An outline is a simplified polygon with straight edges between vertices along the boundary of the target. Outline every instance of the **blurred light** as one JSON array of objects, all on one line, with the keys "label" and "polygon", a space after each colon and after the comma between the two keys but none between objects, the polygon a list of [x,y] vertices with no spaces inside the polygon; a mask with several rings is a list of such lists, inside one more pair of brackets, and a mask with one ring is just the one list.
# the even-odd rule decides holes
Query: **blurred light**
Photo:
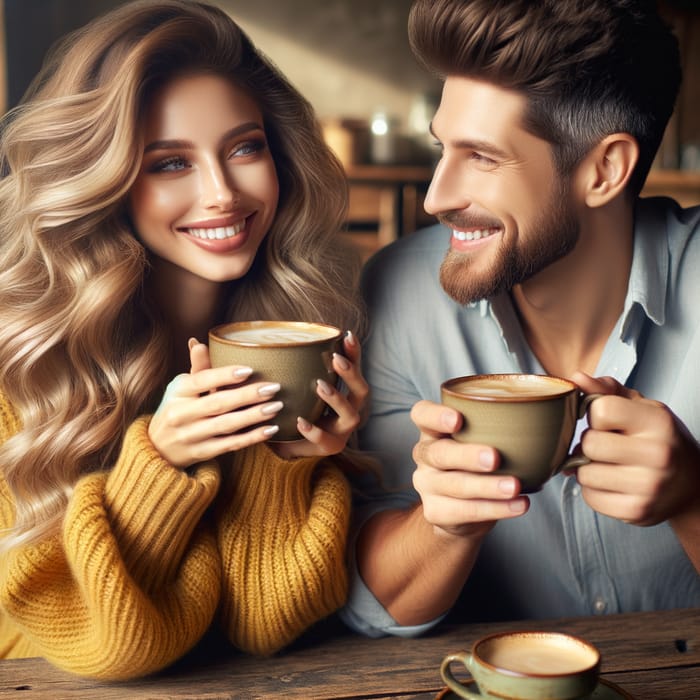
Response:
[{"label": "blurred light", "polygon": [[373,134],[379,136],[388,134],[389,129],[389,125],[388,120],[385,114],[381,113],[378,113],[373,116],[370,127]]}]

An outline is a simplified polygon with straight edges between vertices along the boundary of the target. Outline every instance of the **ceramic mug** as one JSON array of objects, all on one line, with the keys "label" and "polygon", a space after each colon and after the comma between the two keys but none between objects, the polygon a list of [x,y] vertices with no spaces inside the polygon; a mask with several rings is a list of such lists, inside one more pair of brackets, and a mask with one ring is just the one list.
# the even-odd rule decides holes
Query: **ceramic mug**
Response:
[{"label": "ceramic mug", "polygon": [[281,389],[274,398],[283,402],[284,406],[274,418],[274,423],[279,425],[279,432],[273,436],[272,441],[292,441],[302,438],[296,429],[297,417],[302,417],[314,424],[322,415],[327,406],[317,394],[317,380],[322,379],[332,386],[337,385],[337,376],[332,367],[332,355],[336,352],[342,352],[342,331],[330,325],[315,323],[284,321],[247,321],[220,325],[209,331],[209,350],[212,366],[239,365],[252,367],[254,371],[247,382],[262,381],[281,384]]},{"label": "ceramic mug", "polygon": [[497,448],[502,456],[499,472],[514,475],[520,480],[522,494],[539,491],[547,480],[563,469],[577,467],[590,461],[583,455],[566,458],[578,419],[584,416],[590,403],[601,394],[583,394],[573,382],[553,376],[526,374],[489,374],[458,377],[448,380],[441,385],[441,402],[459,411],[464,419],[462,428],[451,436],[457,441],[488,445]]},{"label": "ceramic mug", "polygon": [[[579,638],[564,633],[532,631],[516,631],[491,635],[478,640],[473,646],[471,652],[464,651],[447,655],[442,662],[440,671],[443,679],[453,693],[462,698],[474,700],[494,699],[501,700],[572,700],[590,697],[597,685],[600,667],[600,653],[593,645]],[[470,674],[478,687],[478,692],[471,690],[455,678],[451,668],[452,663],[461,663]]]}]

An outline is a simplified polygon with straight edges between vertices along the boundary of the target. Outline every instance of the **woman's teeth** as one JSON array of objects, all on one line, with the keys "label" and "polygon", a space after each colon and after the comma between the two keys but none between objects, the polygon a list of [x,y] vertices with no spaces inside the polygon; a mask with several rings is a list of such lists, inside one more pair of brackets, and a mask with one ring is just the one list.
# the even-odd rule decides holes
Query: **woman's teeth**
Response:
[{"label": "woman's teeth", "polygon": [[480,239],[497,233],[500,229],[484,229],[482,230],[474,230],[466,232],[454,230],[452,233],[454,238],[461,241],[471,241]]},{"label": "woman's teeth", "polygon": [[210,228],[192,228],[188,229],[188,233],[194,237],[206,240],[221,240],[231,238],[238,234],[244,227],[245,220],[231,226]]}]

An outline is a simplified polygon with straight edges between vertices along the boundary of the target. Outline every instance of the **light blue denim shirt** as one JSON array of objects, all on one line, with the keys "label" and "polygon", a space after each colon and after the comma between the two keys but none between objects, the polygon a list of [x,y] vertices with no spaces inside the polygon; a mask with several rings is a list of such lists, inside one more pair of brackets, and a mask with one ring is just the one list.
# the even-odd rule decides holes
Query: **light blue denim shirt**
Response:
[{"label": "light blue denim shirt", "polygon": [[[379,252],[366,268],[365,281],[372,330],[363,352],[366,377],[372,388],[371,415],[361,435],[361,448],[374,452],[382,462],[386,491],[358,505],[358,522],[379,509],[407,506],[418,498],[410,483],[414,467],[411,452],[419,434],[408,414],[418,399],[440,400],[438,387],[446,378],[477,373],[506,372],[544,372],[525,340],[508,295],[464,307],[447,296],[439,285],[439,266],[449,245],[450,231],[438,225],[406,237]],[[499,522],[485,539],[476,565],[457,605],[462,619],[481,620],[557,617],[700,606],[700,578],[667,522],[653,527],[635,527],[593,511],[583,500],[574,477],[559,475],[531,498],[531,508],[523,517]],[[614,376],[618,381],[668,405],[698,440],[700,427],[700,207],[684,210],[670,200],[659,198],[639,201],[636,214],[633,263],[624,309],[604,349],[596,374]],[[440,620],[416,627],[400,627],[365,586],[355,568],[349,601],[341,614],[348,625],[370,636],[420,634]],[[579,424],[575,444],[584,426]]]}]

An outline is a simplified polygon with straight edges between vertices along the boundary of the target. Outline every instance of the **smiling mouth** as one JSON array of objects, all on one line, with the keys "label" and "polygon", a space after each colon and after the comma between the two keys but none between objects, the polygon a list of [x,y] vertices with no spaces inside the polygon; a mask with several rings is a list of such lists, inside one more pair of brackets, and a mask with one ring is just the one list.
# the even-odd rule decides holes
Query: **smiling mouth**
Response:
[{"label": "smiling mouth", "polygon": [[461,231],[453,229],[452,236],[459,241],[470,241],[479,240],[496,234],[501,232],[501,228],[493,227],[494,228],[480,229],[475,229],[468,231]]},{"label": "smiling mouth", "polygon": [[246,219],[240,221],[228,226],[223,226],[203,228],[189,228],[185,229],[188,234],[195,238],[206,240],[226,240],[234,237],[242,231],[245,227]]}]

